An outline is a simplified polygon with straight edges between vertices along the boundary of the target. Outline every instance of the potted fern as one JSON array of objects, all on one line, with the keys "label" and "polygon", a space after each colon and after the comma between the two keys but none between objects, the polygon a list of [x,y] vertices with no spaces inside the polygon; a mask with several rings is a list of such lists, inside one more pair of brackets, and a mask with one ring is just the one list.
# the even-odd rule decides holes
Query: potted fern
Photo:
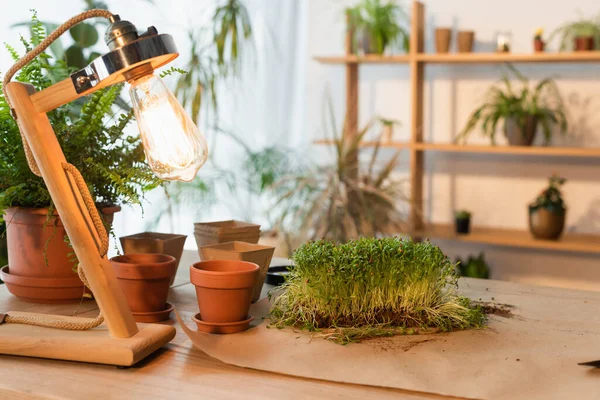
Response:
[{"label": "potted fern", "polygon": [[383,54],[388,46],[397,42],[401,43],[403,50],[408,53],[409,45],[409,35],[407,31],[400,23],[400,19],[404,18],[404,14],[400,6],[391,1],[381,0],[363,0],[354,7],[346,9],[346,12],[351,29],[355,32],[354,43],[360,43],[360,49],[367,54]]},{"label": "potted fern", "polygon": [[489,136],[492,144],[496,144],[496,135],[498,124],[503,122],[503,129],[509,144],[517,146],[530,146],[533,142],[539,126],[541,126],[544,134],[544,144],[548,145],[552,137],[554,127],[558,127],[560,134],[566,134],[568,125],[563,100],[554,80],[550,78],[543,79],[533,88],[528,79],[515,68],[509,64],[508,69],[518,80],[520,84],[519,88],[514,87],[509,75],[505,75],[501,82],[503,86],[495,85],[488,90],[484,104],[477,108],[470,116],[465,127],[457,137],[457,141],[464,141],[469,134],[480,124],[484,135]]},{"label": "potted fern", "polygon": [[549,179],[549,186],[543,190],[533,203],[529,205],[529,224],[530,230],[533,236],[538,239],[557,240],[564,230],[566,215],[566,206],[561,193],[560,188],[567,180],[553,174]]},{"label": "potted fern", "polygon": [[[73,258],[66,233],[53,206],[47,189],[42,179],[31,172],[27,163],[18,127],[11,115],[4,96],[0,96],[0,129],[3,133],[0,153],[0,222],[6,222],[9,266],[2,268],[2,277],[13,293],[30,300],[46,302],[78,300],[83,292],[83,285],[73,271],[76,262]],[[118,86],[96,92],[87,98],[78,113],[72,113],[68,105],[49,113],[49,118],[67,159],[79,169],[86,181],[99,209],[105,216],[105,224],[110,225],[114,213],[120,210],[120,203],[140,203],[144,192],[158,185],[158,181],[144,162],[144,154],[139,137],[125,134],[125,128],[133,117],[131,113],[119,114],[112,110],[120,91]],[[23,68],[16,78],[18,81],[31,83],[38,91],[50,86],[57,77],[67,77],[72,70],[61,60],[55,61],[45,52]],[[46,31],[34,13],[31,26],[32,37],[30,41],[22,40],[26,52],[45,38]],[[7,46],[13,59],[18,60],[20,55],[14,48]]]}]

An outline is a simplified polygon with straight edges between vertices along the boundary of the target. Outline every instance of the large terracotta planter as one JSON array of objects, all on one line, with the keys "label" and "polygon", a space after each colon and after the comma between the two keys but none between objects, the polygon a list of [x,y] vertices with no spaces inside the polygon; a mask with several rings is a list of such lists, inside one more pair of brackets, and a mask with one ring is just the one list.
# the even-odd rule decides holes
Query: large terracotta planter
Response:
[{"label": "large terracotta planter", "polygon": [[202,261],[215,260],[237,260],[250,262],[260,266],[259,274],[254,287],[252,298],[252,303],[259,299],[266,276],[274,253],[275,247],[253,244],[242,242],[229,242],[210,246],[206,246],[199,249],[200,258]]},{"label": "large terracotta planter", "polygon": [[[16,207],[7,209],[4,218],[7,225],[7,244],[9,264],[10,268],[3,271],[3,276],[7,277],[7,288],[12,294],[25,300],[44,303],[67,302],[77,302],[81,300],[84,290],[84,286],[74,271],[75,266],[68,256],[73,251],[64,240],[66,232],[60,218],[56,212],[48,217],[48,209],[22,208]],[[110,227],[115,212],[120,211],[120,206],[103,209],[103,218]],[[39,290],[43,287],[48,290]]]},{"label": "large terracotta planter", "polygon": [[437,28],[435,31],[435,45],[437,53],[448,53],[450,48],[452,31],[450,28]]},{"label": "large terracotta planter", "polygon": [[[175,258],[177,267],[179,266],[184,246],[187,236],[178,234],[170,234],[151,232],[145,232],[122,237],[121,236],[120,241],[124,254],[164,254],[169,255]],[[170,285],[174,283],[175,276],[174,274]]]},{"label": "large terracotta planter", "polygon": [[577,51],[593,51],[595,48],[595,40],[593,36],[588,36],[590,37],[578,37],[574,38],[574,50]]},{"label": "large terracotta planter", "polygon": [[223,221],[203,223],[195,223],[195,229],[194,233],[198,248],[205,246],[234,241],[241,241],[251,243],[258,243],[260,236],[260,225],[253,224],[234,220]]},{"label": "large terracotta planter", "polygon": [[504,127],[504,132],[507,138],[508,142],[511,146],[531,146],[535,138],[535,135],[537,131],[538,118],[534,116],[528,116],[524,127],[520,126],[515,118],[507,118]]},{"label": "large terracotta planter", "polygon": [[474,42],[475,34],[473,31],[459,31],[457,35],[458,47],[458,53],[469,53],[473,51]]},{"label": "large terracotta planter", "polygon": [[249,262],[233,260],[212,260],[210,261],[203,261],[193,264],[190,268],[190,275],[191,283],[195,286],[201,320],[206,323],[233,323],[247,320],[254,287],[259,274],[259,266]]},{"label": "large terracotta planter", "polygon": [[166,303],[171,279],[175,275],[177,268],[176,259],[172,256],[160,254],[128,254],[114,257],[110,259],[118,281],[136,321],[141,322],[157,322],[168,319],[173,307]]},{"label": "large terracotta planter", "polygon": [[529,207],[529,223],[530,231],[535,238],[546,240],[557,240],[561,235],[564,229],[566,216],[566,210],[563,212],[554,212],[544,208],[535,208]]}]

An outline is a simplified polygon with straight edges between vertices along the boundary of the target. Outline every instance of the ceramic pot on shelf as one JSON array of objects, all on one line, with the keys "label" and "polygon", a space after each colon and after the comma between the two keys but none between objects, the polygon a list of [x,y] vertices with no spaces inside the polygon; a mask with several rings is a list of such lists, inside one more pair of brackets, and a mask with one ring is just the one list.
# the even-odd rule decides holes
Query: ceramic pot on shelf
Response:
[{"label": "ceramic pot on shelf", "polygon": [[232,260],[211,260],[195,263],[190,268],[190,279],[195,288],[200,312],[192,319],[197,323],[199,330],[209,333],[231,333],[240,332],[247,329],[253,317],[249,316],[249,309],[254,289],[259,273],[259,268],[256,264],[244,261]]},{"label": "ceramic pot on shelf", "polygon": [[167,303],[167,298],[171,280],[177,269],[176,259],[172,256],[161,254],[128,254],[114,257],[110,259],[118,281],[136,322],[159,322],[169,319],[173,306]]},{"label": "ceramic pot on shelf", "polygon": [[535,39],[534,40],[534,48],[535,52],[544,52],[545,50],[545,43],[542,39],[538,38],[537,38]]},{"label": "ceramic pot on shelf", "polygon": [[208,223],[200,222],[195,224],[194,234],[198,248],[205,246],[234,241],[240,241],[257,244],[260,237],[260,225],[234,220],[226,220],[228,221],[206,222]]},{"label": "ceramic pot on shelf", "polygon": [[516,118],[507,118],[504,127],[504,132],[509,144],[512,146],[531,146],[535,138],[538,124],[538,118],[535,116],[527,116],[524,127],[520,125]]},{"label": "ceramic pot on shelf", "polygon": [[566,210],[561,211],[552,211],[542,207],[537,207],[529,206],[529,227],[532,234],[536,239],[549,240],[558,240],[563,232],[565,226]]},{"label": "ceramic pot on shelf", "polygon": [[[6,210],[4,218],[7,224],[6,236],[9,265],[3,267],[0,272],[0,279],[6,282],[7,288],[11,293],[22,300],[39,303],[73,303],[81,301],[84,290],[84,286],[75,271],[75,262],[68,256],[73,251],[65,241],[66,231],[56,210],[51,216],[47,208],[32,208],[14,207]],[[122,209],[118,206],[101,208],[101,217],[110,229],[115,213]]]},{"label": "ceramic pot on shelf", "polygon": [[469,53],[473,51],[473,48],[475,35],[474,31],[459,31],[457,35],[458,47],[458,53]]},{"label": "ceramic pot on shelf", "polygon": [[250,262],[258,265],[260,270],[253,292],[252,302],[259,300],[262,289],[275,249],[275,247],[253,244],[242,242],[230,242],[210,246],[206,246],[199,249],[200,258],[202,261],[215,260],[237,260]]},{"label": "ceramic pot on shelf", "polygon": [[574,50],[577,51],[593,51],[595,48],[595,39],[592,35],[587,37],[575,37],[574,40]]},{"label": "ceramic pot on shelf", "polygon": [[437,28],[435,31],[435,42],[436,52],[441,54],[448,53],[450,48],[452,31],[450,28]]},{"label": "ceramic pot on shelf", "polygon": [[[184,246],[187,236],[178,234],[171,234],[152,232],[144,232],[119,238],[124,254],[164,254],[169,255],[175,258],[177,267],[179,266]],[[170,286],[174,283],[175,276],[174,274]]]},{"label": "ceramic pot on shelf", "polygon": [[457,234],[469,234],[470,232],[470,218],[455,218],[455,229]]}]

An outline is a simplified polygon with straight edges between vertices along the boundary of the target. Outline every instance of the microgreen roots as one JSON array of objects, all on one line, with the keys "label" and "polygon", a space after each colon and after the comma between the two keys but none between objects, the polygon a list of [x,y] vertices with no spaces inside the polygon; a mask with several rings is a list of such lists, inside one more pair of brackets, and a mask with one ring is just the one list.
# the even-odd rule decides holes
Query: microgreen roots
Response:
[{"label": "microgreen roots", "polygon": [[323,241],[310,242],[300,247],[293,255],[295,267],[282,287],[280,295],[275,299],[270,316],[273,325],[280,328],[291,326],[311,331],[318,331],[323,337],[342,343],[370,337],[417,333],[424,331],[447,331],[481,327],[486,322],[481,308],[471,307],[469,299],[459,296],[456,290],[458,277],[453,263],[438,247],[428,242],[417,243],[399,238],[371,239],[364,238],[339,245]]}]

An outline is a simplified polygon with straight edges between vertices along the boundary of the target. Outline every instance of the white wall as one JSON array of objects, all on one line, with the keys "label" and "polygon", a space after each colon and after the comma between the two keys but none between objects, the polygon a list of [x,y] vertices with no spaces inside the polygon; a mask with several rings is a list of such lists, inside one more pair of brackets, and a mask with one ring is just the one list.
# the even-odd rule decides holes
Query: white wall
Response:
[{"label": "white wall", "polygon": [[[564,189],[568,206],[567,227],[568,231],[600,233],[600,160],[564,158],[430,153],[426,156],[425,209],[427,221],[451,223],[453,210],[462,207],[473,211],[475,225],[527,229],[527,206],[543,188],[552,172],[560,173],[569,180]],[[491,50],[496,31],[512,32],[514,53],[531,52],[533,34],[537,27],[544,27],[547,34],[561,24],[578,18],[580,12],[587,16],[600,14],[600,6],[596,0],[549,0],[542,2],[535,0],[484,1],[478,0],[426,0],[426,51],[433,52],[432,36],[436,25],[475,30],[477,40],[476,51]],[[440,241],[440,245],[451,257],[484,251],[493,269],[492,277],[522,282],[600,290],[600,257],[556,252],[534,251]],[[462,129],[470,113],[479,102],[488,87],[501,77],[503,69],[497,65],[471,66],[426,66],[425,103],[425,136],[427,141],[448,142]],[[571,124],[570,136],[553,143],[578,146],[600,146],[600,64],[547,65],[517,65],[520,71],[535,81],[548,76],[554,76],[566,100]],[[403,65],[360,67],[360,119],[362,124],[376,114],[404,121],[404,126],[396,130],[395,140],[408,140],[410,109],[408,67]],[[339,55],[343,54],[344,28],[343,8],[356,2],[350,0],[309,0],[308,57],[319,55]],[[344,70],[342,66],[326,66],[311,60],[308,67],[308,127],[313,138],[323,137],[322,116],[326,91],[332,96],[339,121],[344,113]],[[474,132],[469,142],[475,144],[487,144],[490,140]],[[409,13],[412,4],[406,0],[401,3]],[[405,163],[399,172],[400,176],[406,173]]]}]

